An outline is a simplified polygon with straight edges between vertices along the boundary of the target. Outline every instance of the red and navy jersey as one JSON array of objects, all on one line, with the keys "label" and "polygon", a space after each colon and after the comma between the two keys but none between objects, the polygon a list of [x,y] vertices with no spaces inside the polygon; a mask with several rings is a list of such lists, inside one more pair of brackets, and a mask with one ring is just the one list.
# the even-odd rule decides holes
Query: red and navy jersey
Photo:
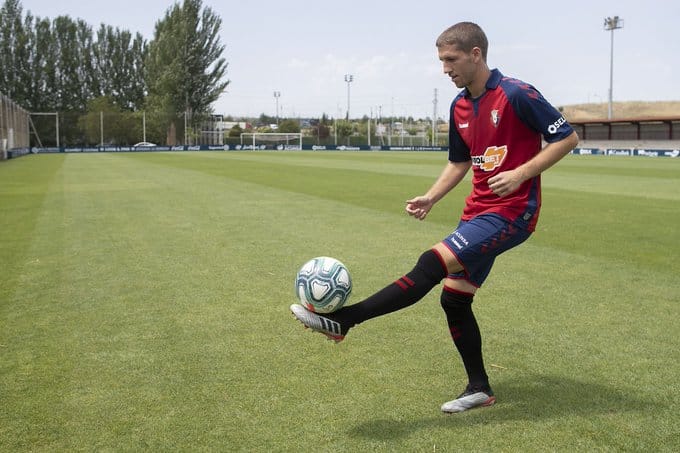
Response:
[{"label": "red and navy jersey", "polygon": [[472,161],[473,173],[473,190],[467,198],[462,217],[466,221],[480,214],[493,213],[500,215],[512,222],[518,223],[531,231],[535,229],[541,203],[540,175],[524,182],[516,192],[501,198],[494,194],[489,187],[488,180],[497,173],[514,169],[533,158],[542,148],[542,139],[549,143],[561,140],[572,134],[573,130],[562,115],[532,86],[519,80],[504,76],[495,68],[487,81],[485,93],[475,99],[471,98],[467,89],[462,90],[452,103],[450,113],[449,141],[450,145],[449,160],[453,162],[463,162]]}]

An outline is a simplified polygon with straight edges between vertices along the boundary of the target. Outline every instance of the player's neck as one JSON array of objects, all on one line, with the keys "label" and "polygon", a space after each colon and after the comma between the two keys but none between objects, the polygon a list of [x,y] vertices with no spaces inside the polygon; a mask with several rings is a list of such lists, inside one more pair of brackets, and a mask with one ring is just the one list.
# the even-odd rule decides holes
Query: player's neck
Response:
[{"label": "player's neck", "polygon": [[481,96],[486,90],[486,85],[489,78],[491,74],[489,67],[485,65],[479,68],[478,72],[473,82],[469,85],[467,87],[469,95],[473,98],[477,98]]}]

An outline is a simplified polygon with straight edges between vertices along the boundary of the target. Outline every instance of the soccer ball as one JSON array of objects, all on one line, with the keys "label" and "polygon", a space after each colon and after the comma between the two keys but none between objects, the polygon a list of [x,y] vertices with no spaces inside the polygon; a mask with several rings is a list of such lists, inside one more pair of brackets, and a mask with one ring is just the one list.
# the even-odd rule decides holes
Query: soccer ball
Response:
[{"label": "soccer ball", "polygon": [[302,305],[309,310],[318,313],[331,313],[341,308],[349,297],[352,289],[352,282],[349,272],[342,262],[330,257],[316,257],[305,263],[297,273],[295,285],[297,295]]}]

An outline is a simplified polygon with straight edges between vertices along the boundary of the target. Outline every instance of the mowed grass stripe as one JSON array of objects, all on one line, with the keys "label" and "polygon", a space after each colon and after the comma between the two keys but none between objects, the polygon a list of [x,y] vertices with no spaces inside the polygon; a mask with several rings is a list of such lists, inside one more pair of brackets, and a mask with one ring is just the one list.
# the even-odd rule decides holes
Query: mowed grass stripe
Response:
[{"label": "mowed grass stripe", "polygon": [[[673,271],[678,265],[668,250],[680,250],[673,233],[674,225],[680,224],[680,204],[668,203],[669,199],[680,196],[680,191],[669,189],[678,185],[680,171],[676,180],[641,178],[631,178],[625,174],[606,178],[575,172],[574,168],[583,168],[582,156],[569,156],[543,176],[545,204],[538,228],[550,234],[538,237],[568,250],[577,250],[584,254],[629,262],[654,264],[660,272]],[[198,155],[171,153],[163,156],[147,155],[141,157],[161,165],[169,165],[269,186],[297,193],[302,193],[402,215],[405,200],[426,190],[440,172],[446,158],[445,153],[398,153],[392,162],[390,153],[271,153],[202,153]],[[427,220],[450,228],[456,223],[469,189],[469,183],[463,183],[436,206]],[[640,166],[650,169],[680,164],[673,159],[634,159],[628,161],[629,166]],[[418,157],[427,162],[430,176],[407,176],[408,169]],[[623,168],[619,159],[593,156],[587,160],[597,167],[603,166],[603,160],[614,163],[609,172]],[[576,239],[584,230],[590,230],[595,241],[601,243],[602,247],[593,247],[591,242]],[[623,256],[618,245],[622,241],[633,241],[639,245]],[[626,227],[631,221],[639,225],[635,228]],[[655,221],[663,216],[668,222]],[[388,169],[386,173],[381,173],[384,166]]]},{"label": "mowed grass stripe", "polygon": [[[192,155],[182,155],[175,153],[169,153],[162,155],[126,155],[132,159],[143,159],[156,164],[196,171],[262,185],[301,194],[306,194],[379,210],[388,210],[392,212],[402,212],[405,199],[420,190],[431,181],[432,177],[415,177],[392,173],[383,173],[381,169],[383,165],[379,163],[364,165],[364,170],[356,170],[363,164],[361,159],[348,168],[344,165],[340,166],[327,165],[324,156],[319,156],[314,166],[310,166],[310,160],[304,158],[302,165],[298,164],[300,154],[294,154],[288,159],[273,152],[271,159],[265,152],[256,154],[257,158],[244,159],[242,154],[234,154],[237,159],[231,159],[232,153],[203,153]],[[330,152],[328,157],[338,157]],[[441,171],[441,164],[434,171]],[[337,158],[330,161],[337,162]]]},{"label": "mowed grass stripe", "polygon": [[26,254],[26,250],[34,233],[35,225],[41,213],[48,186],[64,160],[64,156],[51,156],[51,158],[38,160],[20,159],[3,162],[0,168],[0,232],[0,270],[3,274],[0,290],[0,300],[8,298],[17,277],[15,265],[23,260]]}]

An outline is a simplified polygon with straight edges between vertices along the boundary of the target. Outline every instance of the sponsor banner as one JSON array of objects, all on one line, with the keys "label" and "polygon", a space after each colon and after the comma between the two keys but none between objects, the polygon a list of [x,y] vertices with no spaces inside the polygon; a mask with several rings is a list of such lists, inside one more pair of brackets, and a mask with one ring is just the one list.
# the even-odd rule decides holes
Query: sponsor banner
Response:
[{"label": "sponsor banner", "polygon": [[447,151],[449,150],[448,146],[383,146],[381,150],[392,151]]},{"label": "sponsor banner", "polygon": [[604,151],[598,148],[576,148],[570,153],[574,154],[579,155],[605,155]]},{"label": "sponsor banner", "polygon": [[607,148],[604,153],[608,156],[632,156],[633,154],[633,149],[611,149]]},{"label": "sponsor banner", "polygon": [[[7,152],[7,159],[16,158],[31,153],[85,153],[108,152],[136,152],[177,151],[246,151],[277,150],[300,150],[299,145],[281,145],[269,144],[247,145],[204,145],[182,146],[148,146],[138,147],[126,146],[84,147],[55,147],[14,149]],[[624,148],[576,148],[570,152],[575,155],[639,156],[650,157],[663,157],[680,158],[680,149],[646,149]],[[362,145],[358,146],[340,145],[302,145],[302,150],[319,151],[449,151],[447,146],[375,146]]]},{"label": "sponsor banner", "polygon": [[7,159],[17,158],[28,154],[32,152],[31,148],[16,148],[11,150],[7,151]]},{"label": "sponsor banner", "polygon": [[637,149],[633,151],[636,156],[657,157],[671,157],[675,158],[680,157],[680,150],[653,150]]},{"label": "sponsor banner", "polygon": [[63,149],[64,148],[54,147],[34,148],[36,147],[32,148],[32,153],[55,153],[64,152]]},{"label": "sponsor banner", "polygon": [[570,153],[577,155],[596,155],[619,156],[635,156],[658,157],[680,157],[680,150],[664,149],[652,149],[620,148],[608,148],[604,149],[594,148],[576,148]]}]

